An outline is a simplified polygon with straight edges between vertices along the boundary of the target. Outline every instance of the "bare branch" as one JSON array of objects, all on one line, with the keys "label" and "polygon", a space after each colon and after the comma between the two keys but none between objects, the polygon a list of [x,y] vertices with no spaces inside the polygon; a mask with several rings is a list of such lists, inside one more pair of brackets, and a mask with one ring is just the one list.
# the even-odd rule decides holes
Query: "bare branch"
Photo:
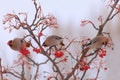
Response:
[{"label": "bare branch", "polygon": [[113,19],[119,12],[118,10],[117,12],[112,15],[108,20],[108,21]]},{"label": "bare branch", "polygon": [[95,80],[97,80],[98,77],[100,72],[101,66],[101,65],[100,63],[97,73]]},{"label": "bare branch", "polygon": [[64,49],[65,50],[73,43],[75,39],[71,39],[73,40],[71,41],[70,42]]},{"label": "bare branch", "polygon": [[39,65],[37,65],[37,68],[35,72],[34,80],[37,80],[38,75],[39,71]]},{"label": "bare branch", "polygon": [[33,59],[28,56],[26,56],[33,64],[38,65],[38,63],[36,63]]},{"label": "bare branch", "polygon": [[48,58],[46,61],[39,64],[39,65],[46,64],[49,60]]},{"label": "bare branch", "polygon": [[82,76],[81,79],[82,80],[83,80],[83,79],[85,76],[87,72],[87,71],[88,70],[84,71]]},{"label": "bare branch", "polygon": [[82,53],[82,54],[78,61],[75,65],[71,72],[69,73],[65,79],[65,80],[69,80],[69,79],[74,73],[78,67],[79,64],[82,60],[83,62],[84,56],[88,53]]},{"label": "bare branch", "polygon": [[99,30],[99,27],[98,29],[92,21],[89,21],[94,28],[94,29]]},{"label": "bare branch", "polygon": [[25,65],[23,61],[22,66],[21,77],[22,80],[26,80],[24,76],[25,74],[25,70],[24,65]]},{"label": "bare branch", "polygon": [[0,80],[3,80],[2,68],[1,61],[1,57],[0,59]]},{"label": "bare branch", "polygon": [[17,78],[20,79],[21,79],[21,76],[19,76],[13,73],[14,72],[6,71],[1,72],[4,74],[8,74],[12,75]]},{"label": "bare branch", "polygon": [[56,64],[50,57],[48,54],[46,54],[47,58],[52,62],[60,76],[62,80],[64,80],[64,77],[59,68]]},{"label": "bare branch", "polygon": [[74,57],[71,52],[70,52],[66,50],[68,52],[72,59],[75,59],[73,60],[78,61],[77,58]]},{"label": "bare branch", "polygon": [[[114,14],[111,18],[112,13],[113,15],[114,9],[115,9],[117,4],[118,4],[119,0],[115,0],[114,3],[113,7],[108,15],[106,19],[103,23],[103,25],[102,23],[99,27],[100,30],[99,30],[97,35],[102,34],[103,29],[108,21],[111,20],[112,17],[114,17]],[[115,15],[116,15],[116,14],[115,13]]]}]

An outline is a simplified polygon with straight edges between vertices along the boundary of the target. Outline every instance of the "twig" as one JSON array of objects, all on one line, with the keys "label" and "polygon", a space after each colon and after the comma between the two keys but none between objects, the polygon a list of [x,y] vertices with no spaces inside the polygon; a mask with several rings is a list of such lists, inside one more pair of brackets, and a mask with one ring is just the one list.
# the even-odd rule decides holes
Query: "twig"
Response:
[{"label": "twig", "polygon": [[100,64],[97,72],[97,74],[95,80],[97,80],[98,77],[100,72],[101,65]]},{"label": "twig", "polygon": [[70,42],[64,49],[65,50],[73,43],[75,39],[71,39],[73,40],[71,41]]},{"label": "twig", "polygon": [[21,80],[26,80],[24,76],[25,75],[25,71],[24,68],[25,70],[24,65],[25,65],[23,61],[22,66],[21,76]]},{"label": "twig", "polygon": [[34,25],[35,21],[36,21],[39,8],[37,6],[36,0],[34,0],[34,5],[36,12],[35,11],[35,16],[33,20],[31,25]]},{"label": "twig", "polygon": [[[62,80],[64,80],[64,77],[56,63],[55,63],[49,55],[50,54],[46,54],[47,57],[52,63],[55,67],[60,76]],[[44,54],[45,54],[45,53],[44,52]]]},{"label": "twig", "polygon": [[83,73],[83,74],[80,80],[84,80],[83,79],[87,71],[86,69]]},{"label": "twig", "polygon": [[38,65],[38,63],[36,63],[33,59],[28,56],[26,56],[33,64]]},{"label": "twig", "polygon": [[46,61],[39,64],[39,65],[46,64],[49,60],[48,58]]},{"label": "twig", "polygon": [[72,53],[66,50],[73,60],[74,59],[75,61],[79,61],[72,55]]},{"label": "twig", "polygon": [[97,30],[99,30],[99,27],[98,29],[92,21],[89,21],[89,23],[91,23],[93,27]]},{"label": "twig", "polygon": [[6,71],[1,72],[4,74],[8,74],[12,75],[17,78],[20,79],[21,79],[21,76],[19,76],[13,73],[14,72]]},{"label": "twig", "polygon": [[96,53],[91,53],[87,55],[84,56],[87,57],[94,55]]},{"label": "twig", "polygon": [[[95,53],[95,55],[88,63],[89,66],[96,57],[97,57],[99,49],[95,51],[92,55],[94,55]],[[82,74],[81,80],[83,80],[84,77],[87,72],[87,71],[88,70],[84,71],[83,76]],[[91,56],[90,54],[89,56]]]},{"label": "twig", "polygon": [[[114,0],[115,3],[114,3],[113,7],[107,17],[103,24],[102,23],[99,27],[99,30],[97,35],[102,34],[103,29],[108,21],[111,20],[110,18],[116,6],[119,1],[120,0]],[[114,17],[114,16],[113,15],[113,17]]]},{"label": "twig", "polygon": [[37,80],[39,70],[39,66],[38,64],[35,72],[34,80]]},{"label": "twig", "polygon": [[79,64],[82,60],[83,62],[84,57],[87,53],[82,53],[81,57],[80,58],[72,70],[67,76],[64,80],[69,80],[69,79],[74,73],[78,67]]},{"label": "twig", "polygon": [[96,57],[97,57],[98,53],[95,53],[95,55],[88,63],[89,66]]},{"label": "twig", "polygon": [[120,12],[118,11],[112,15],[108,20],[111,20]]},{"label": "twig", "polygon": [[3,80],[2,70],[1,59],[0,57],[0,80]]}]

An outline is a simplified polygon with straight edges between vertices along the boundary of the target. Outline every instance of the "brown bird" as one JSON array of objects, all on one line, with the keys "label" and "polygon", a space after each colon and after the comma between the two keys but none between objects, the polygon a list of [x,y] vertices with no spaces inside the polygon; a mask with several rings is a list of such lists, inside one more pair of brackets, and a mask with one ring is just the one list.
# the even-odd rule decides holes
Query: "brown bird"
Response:
[{"label": "brown bird", "polygon": [[50,35],[52,36],[48,36],[42,45],[42,46],[47,47],[51,47],[59,45],[64,46],[63,39],[64,38],[54,35]]},{"label": "brown bird", "polygon": [[100,36],[102,35],[98,36],[97,36],[90,41],[91,42],[85,45],[87,47],[82,51],[87,52],[88,50],[92,50],[90,49],[94,50],[102,48],[104,46],[106,46],[109,40],[109,38],[104,36]]},{"label": "brown bird", "polygon": [[21,47],[24,47],[22,46],[26,47],[30,47],[30,42],[25,42],[27,41],[23,40],[23,38],[14,38],[13,40],[9,40],[7,44],[8,44],[10,48],[16,51],[22,50],[21,49]]}]

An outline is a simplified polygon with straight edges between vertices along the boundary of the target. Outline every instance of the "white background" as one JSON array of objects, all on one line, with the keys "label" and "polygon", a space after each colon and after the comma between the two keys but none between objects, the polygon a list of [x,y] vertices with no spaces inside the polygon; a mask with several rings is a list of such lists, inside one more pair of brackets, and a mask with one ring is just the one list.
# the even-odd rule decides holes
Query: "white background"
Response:
[{"label": "white background", "polygon": [[[82,19],[86,19],[91,20],[98,26],[99,24],[97,20],[98,16],[102,14],[105,19],[109,11],[108,11],[106,7],[106,2],[105,4],[104,0],[70,0],[40,0],[40,3],[42,7],[44,14],[46,15],[49,13],[51,13],[56,16],[60,25],[60,26],[59,30],[49,30],[53,32],[57,32],[59,31],[61,33],[56,33],[62,36],[70,36],[68,37],[73,38],[78,37],[76,38],[80,39],[80,36],[88,36],[92,38],[93,37],[96,35],[96,31],[89,25],[85,26],[87,27],[82,27],[80,26],[80,22]],[[32,0],[1,0],[0,3],[0,56],[2,59],[2,63],[8,65],[12,65],[12,61],[16,58],[15,57],[18,53],[14,51],[11,50],[7,45],[7,41],[17,36],[22,36],[22,34],[20,34],[20,31],[15,31],[15,30],[11,33],[10,34],[7,30],[6,32],[3,27],[6,26],[2,24],[2,21],[3,17],[6,13],[10,13],[14,11],[15,13],[22,12],[27,12],[29,17],[29,22],[32,20],[34,13],[35,10],[33,5]],[[120,76],[120,68],[119,70],[120,64],[120,39],[119,35],[120,31],[119,25],[120,21],[118,20],[119,16],[117,16],[110,24],[106,25],[106,31],[111,32],[114,44],[114,50],[108,50],[107,55],[105,59],[105,63],[108,68],[108,69],[105,73],[101,74],[105,77],[104,78],[103,80],[119,80]]]}]

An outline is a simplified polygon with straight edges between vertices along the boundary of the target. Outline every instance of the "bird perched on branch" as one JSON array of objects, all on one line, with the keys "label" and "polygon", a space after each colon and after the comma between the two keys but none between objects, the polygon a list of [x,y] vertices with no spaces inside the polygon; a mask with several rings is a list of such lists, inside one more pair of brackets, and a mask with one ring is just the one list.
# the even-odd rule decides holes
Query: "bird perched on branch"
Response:
[{"label": "bird perched on branch", "polygon": [[102,35],[99,35],[97,36],[91,40],[90,39],[90,43],[86,44],[85,43],[85,47],[82,52],[87,52],[89,50],[94,50],[102,48],[104,46],[106,46],[109,40],[109,38]]},{"label": "bird perched on branch", "polygon": [[30,42],[26,42],[26,41],[22,39],[24,38],[14,38],[13,40],[9,40],[7,44],[8,44],[10,48],[16,51],[22,50],[21,49],[22,47],[26,47],[24,48],[30,47]]},{"label": "bird perched on branch", "polygon": [[63,39],[63,38],[56,35],[50,35],[52,36],[48,36],[42,45],[42,46],[47,47],[55,47],[59,45],[64,46]]}]

